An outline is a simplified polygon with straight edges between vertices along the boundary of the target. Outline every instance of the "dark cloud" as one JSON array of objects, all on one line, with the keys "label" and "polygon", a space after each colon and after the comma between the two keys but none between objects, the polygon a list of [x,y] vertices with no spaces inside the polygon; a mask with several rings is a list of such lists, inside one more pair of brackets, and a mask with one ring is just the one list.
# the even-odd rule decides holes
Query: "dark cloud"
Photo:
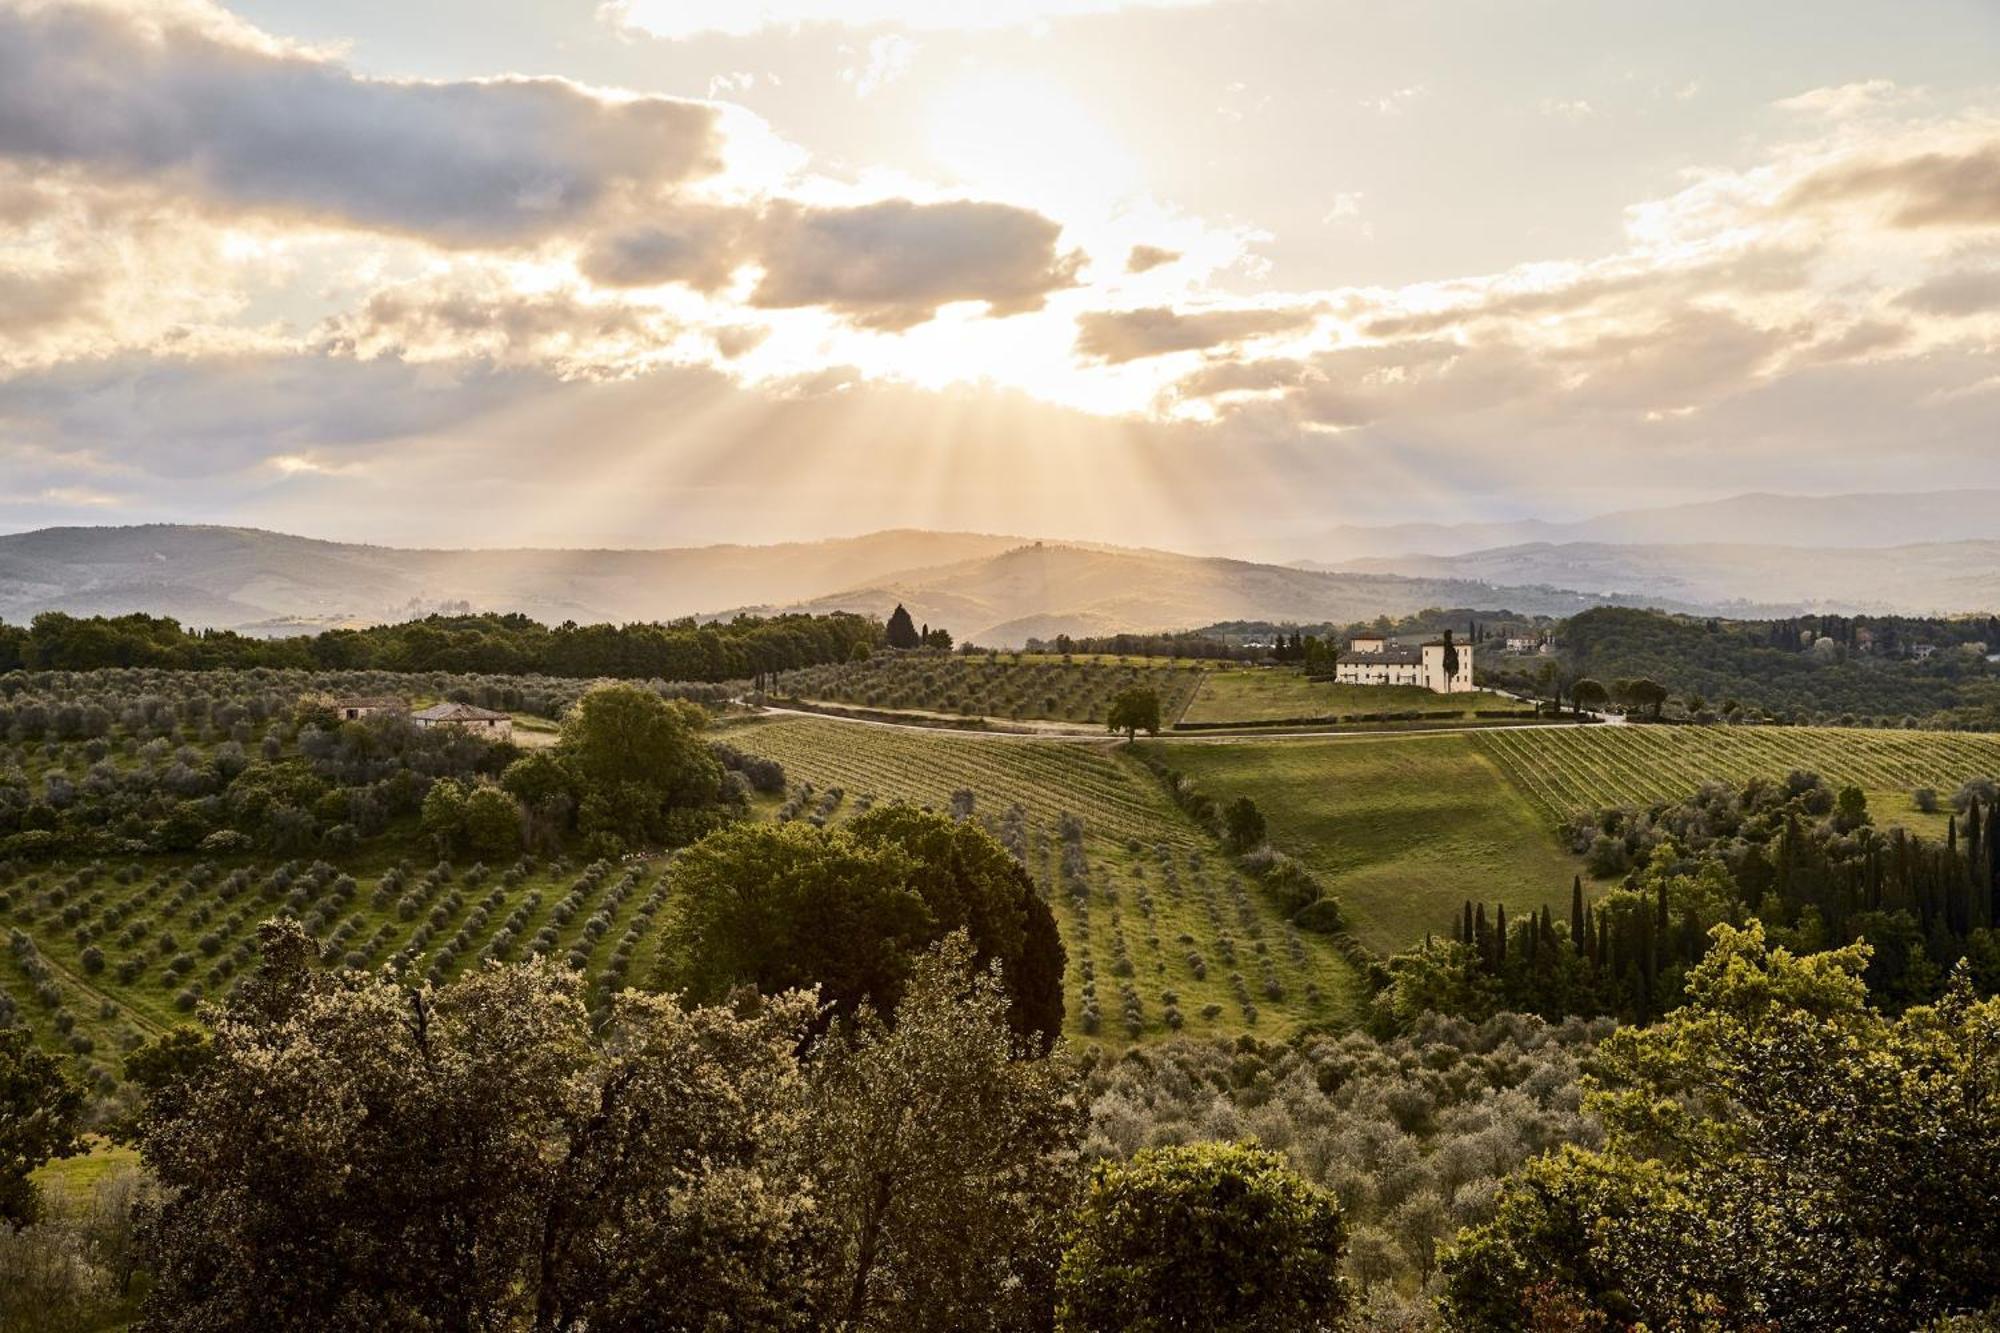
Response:
[{"label": "dark cloud", "polygon": [[582,270],[594,283],[627,288],[680,282],[705,292],[721,289],[749,255],[756,216],[751,210],[716,206],[690,205],[676,207],[667,219],[614,231],[586,248],[580,260]]},{"label": "dark cloud", "polygon": [[1127,258],[1126,268],[1129,273],[1138,274],[1177,261],[1181,256],[1180,252],[1146,244],[1132,246]]},{"label": "dark cloud", "polygon": [[1949,272],[1937,275],[1897,296],[1897,305],[1924,313],[1948,316],[1968,316],[2000,309],[2000,269],[1975,269]]},{"label": "dark cloud", "polygon": [[932,317],[940,305],[958,301],[984,301],[999,315],[1040,309],[1048,293],[1075,285],[1081,255],[1059,252],[1060,225],[1037,212],[1003,204],[969,201],[922,204],[902,198],[850,207],[814,209],[784,202],[771,208],[760,224],[755,245],[764,273],[750,300],[763,309],[822,305],[839,311],[859,325],[890,330],[906,328]]},{"label": "dark cloud", "polygon": [[1258,337],[1300,331],[1313,324],[1318,307],[1305,306],[1273,309],[1213,309],[1182,313],[1167,307],[1087,313],[1079,318],[1076,349],[1080,355],[1113,364],[1175,352],[1227,346]]},{"label": "dark cloud", "polygon": [[716,111],[704,104],[654,97],[609,99],[557,78],[421,83],[363,78],[334,62],[238,42],[168,17],[147,28],[133,15],[95,8],[0,9],[0,155],[110,175],[167,181],[213,206],[311,216],[363,228],[415,234],[453,246],[525,244],[560,233],[617,200],[644,199],[719,166]]},{"label": "dark cloud", "polygon": [[2000,226],[2000,141],[1960,153],[1933,152],[1893,159],[1839,165],[1810,175],[1787,194],[1783,204],[1793,209],[1864,200],[1886,201],[1892,204],[1891,222],[1910,229],[1937,226]]},{"label": "dark cloud", "polygon": [[898,330],[929,320],[940,305],[957,301],[985,301],[996,315],[1039,309],[1049,292],[1075,285],[1080,256],[1059,252],[1060,224],[1031,210],[991,202],[955,201],[926,204],[894,199],[851,207],[813,208],[781,200],[758,210],[711,207],[612,234],[586,251],[582,263],[586,276],[608,285],[637,286],[679,281],[707,291],[721,287],[741,265],[754,262],[764,270],[750,302],[761,308],[830,307],[865,327]]}]

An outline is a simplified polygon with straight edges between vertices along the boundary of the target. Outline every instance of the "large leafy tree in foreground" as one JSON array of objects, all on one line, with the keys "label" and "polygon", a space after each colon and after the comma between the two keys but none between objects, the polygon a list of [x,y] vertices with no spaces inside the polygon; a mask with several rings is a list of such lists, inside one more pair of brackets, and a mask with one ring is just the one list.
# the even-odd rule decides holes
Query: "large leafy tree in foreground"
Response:
[{"label": "large leafy tree in foreground", "polygon": [[29,1176],[46,1161],[74,1152],[84,1098],[82,1090],[68,1077],[58,1059],[35,1047],[32,1033],[23,1026],[0,1027],[0,1225],[22,1226],[34,1222],[40,1214],[39,1192]]},{"label": "large leafy tree in foreground", "polygon": [[1986,1311],[2000,1290],[2000,1000],[1979,1001],[1962,975],[1939,1004],[1889,1018],[1869,1008],[1862,976],[1869,954],[1865,944],[1802,958],[1768,945],[1754,922],[1747,930],[1717,927],[1712,949],[1688,978],[1687,1003],[1655,1027],[1621,1030],[1601,1046],[1602,1080],[1587,1100],[1607,1130],[1602,1151],[1569,1150],[1534,1164],[1503,1189],[1493,1222],[1470,1232],[1447,1262],[1445,1310],[1454,1327],[1522,1330],[1547,1326],[1634,1328],[1907,1330],[1947,1316]]},{"label": "large leafy tree in foreground", "polygon": [[593,1332],[1028,1329],[1048,1323],[1057,1210],[1066,1199],[1078,1132],[1071,1077],[1060,1064],[1022,1058],[997,981],[971,968],[971,946],[956,936],[916,961],[893,1033],[867,1012],[811,1038],[820,1009],[809,994],[756,998],[742,1008],[685,1007],[671,997],[627,993],[594,1025],[575,972],[540,961],[487,968],[440,987],[406,987],[384,976],[319,969],[309,936],[283,921],[264,927],[265,959],[227,1006],[210,1011],[212,1039],[185,1032],[135,1063],[146,1094],[135,1135],[165,1194],[148,1242],[154,1274],[143,1329],[337,1333],[365,1330],[589,1330]]}]

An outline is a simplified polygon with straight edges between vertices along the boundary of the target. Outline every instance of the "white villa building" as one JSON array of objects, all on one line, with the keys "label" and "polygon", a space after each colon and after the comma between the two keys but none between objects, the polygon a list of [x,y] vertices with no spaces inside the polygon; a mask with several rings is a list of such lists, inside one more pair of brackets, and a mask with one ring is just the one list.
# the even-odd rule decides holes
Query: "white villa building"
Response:
[{"label": "white villa building", "polygon": [[1445,667],[1447,645],[1442,639],[1413,647],[1395,645],[1376,635],[1351,639],[1347,652],[1336,663],[1335,678],[1338,683],[1362,685],[1405,685],[1422,687],[1441,693],[1473,691],[1473,654],[1469,645],[1453,644],[1457,655],[1456,672],[1447,674]]}]

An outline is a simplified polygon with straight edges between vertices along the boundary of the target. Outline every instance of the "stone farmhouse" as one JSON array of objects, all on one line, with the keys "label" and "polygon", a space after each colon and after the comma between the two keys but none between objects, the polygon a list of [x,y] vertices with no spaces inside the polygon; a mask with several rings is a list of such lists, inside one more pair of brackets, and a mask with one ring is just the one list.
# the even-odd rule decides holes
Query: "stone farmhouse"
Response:
[{"label": "stone farmhouse", "polygon": [[504,738],[511,737],[512,719],[509,714],[462,703],[444,702],[416,711],[410,715],[413,722],[421,728],[452,726],[490,736]]},{"label": "stone farmhouse", "polygon": [[[1470,645],[1434,641],[1415,646],[1396,645],[1377,635],[1351,639],[1347,652],[1336,663],[1335,678],[1338,683],[1361,685],[1405,685],[1421,687],[1441,693],[1473,691],[1473,654]],[[1446,669],[1447,646],[1456,650],[1456,670],[1448,673]]]}]

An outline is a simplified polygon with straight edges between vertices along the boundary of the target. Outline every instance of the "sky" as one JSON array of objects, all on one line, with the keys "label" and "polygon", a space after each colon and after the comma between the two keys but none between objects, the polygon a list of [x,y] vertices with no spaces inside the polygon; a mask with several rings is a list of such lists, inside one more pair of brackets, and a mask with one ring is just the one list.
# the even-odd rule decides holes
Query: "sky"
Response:
[{"label": "sky", "polygon": [[1336,525],[1581,515],[1761,490],[1809,493],[2000,486],[2000,6],[1988,0],[1730,0],[447,0],[239,0],[0,0],[0,531],[75,523],[214,522],[408,546],[654,546],[815,538],[897,527],[959,528],[1301,559]]}]

